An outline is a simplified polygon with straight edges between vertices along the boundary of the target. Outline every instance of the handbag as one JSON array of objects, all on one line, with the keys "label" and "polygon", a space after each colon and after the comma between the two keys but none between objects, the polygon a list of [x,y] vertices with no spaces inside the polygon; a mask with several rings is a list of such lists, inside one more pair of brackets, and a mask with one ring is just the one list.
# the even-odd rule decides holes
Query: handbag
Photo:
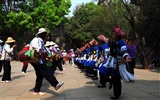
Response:
[{"label": "handbag", "polygon": [[21,50],[18,54],[18,60],[22,62],[31,62],[31,57],[30,57],[27,55],[26,54],[28,50]]},{"label": "handbag", "polygon": [[39,53],[34,50],[21,50],[18,54],[18,60],[22,62],[30,62],[39,63],[40,59]]},{"label": "handbag", "polygon": [[5,58],[3,58],[7,61],[11,61],[12,60],[12,56],[14,56],[10,53],[5,52],[7,53],[5,53]]}]

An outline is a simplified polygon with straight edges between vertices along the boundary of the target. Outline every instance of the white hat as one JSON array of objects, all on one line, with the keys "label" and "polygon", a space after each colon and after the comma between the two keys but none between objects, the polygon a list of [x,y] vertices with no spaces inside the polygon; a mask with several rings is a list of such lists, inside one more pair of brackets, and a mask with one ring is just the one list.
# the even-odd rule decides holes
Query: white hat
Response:
[{"label": "white hat", "polygon": [[5,43],[12,43],[16,41],[11,37],[8,37]]},{"label": "white hat", "polygon": [[58,47],[57,50],[60,50]]},{"label": "white hat", "polygon": [[50,44],[51,45],[55,45],[55,42],[51,41]]},{"label": "white hat", "polygon": [[2,39],[1,41],[0,39],[0,43],[3,43]]},{"label": "white hat", "polygon": [[48,40],[45,45],[46,46],[50,46],[50,42]]},{"label": "white hat", "polygon": [[37,34],[39,34],[47,32],[45,29],[46,28],[41,28],[39,29]]},{"label": "white hat", "polygon": [[56,43],[54,46],[55,47],[59,47]]}]

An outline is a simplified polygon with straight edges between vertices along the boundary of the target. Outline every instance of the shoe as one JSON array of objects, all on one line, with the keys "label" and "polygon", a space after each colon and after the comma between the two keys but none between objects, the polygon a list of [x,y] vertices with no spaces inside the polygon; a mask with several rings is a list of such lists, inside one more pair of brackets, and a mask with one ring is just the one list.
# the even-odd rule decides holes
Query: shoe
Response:
[{"label": "shoe", "polygon": [[113,96],[111,97],[109,98],[111,99],[118,99],[118,97]]},{"label": "shoe", "polygon": [[20,72],[23,74],[25,74],[25,72]]},{"label": "shoe", "polygon": [[11,81],[7,80],[6,79],[5,83],[9,83]]},{"label": "shoe", "polygon": [[46,94],[42,92],[33,92],[33,95],[38,95],[42,96]]},{"label": "shoe", "polygon": [[1,83],[9,83],[11,81],[6,80],[5,81],[1,81]]},{"label": "shoe", "polygon": [[98,80],[98,77],[94,77],[91,79],[95,80]]},{"label": "shoe", "polygon": [[100,88],[105,88],[107,86],[105,85],[100,85],[96,87]]},{"label": "shoe", "polygon": [[134,83],[134,80],[130,80],[131,83]]},{"label": "shoe", "polygon": [[5,81],[1,81],[1,83],[5,83]]},{"label": "shoe", "polygon": [[55,90],[58,90],[64,83],[64,81],[63,81],[61,82],[60,82],[56,85]]},{"label": "shoe", "polygon": [[60,69],[60,71],[63,71],[63,69]]}]

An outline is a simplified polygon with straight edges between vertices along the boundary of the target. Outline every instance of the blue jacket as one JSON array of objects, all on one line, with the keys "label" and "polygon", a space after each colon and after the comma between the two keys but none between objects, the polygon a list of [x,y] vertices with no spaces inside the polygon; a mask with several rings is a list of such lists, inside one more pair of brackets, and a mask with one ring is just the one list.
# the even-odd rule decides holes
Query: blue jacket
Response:
[{"label": "blue jacket", "polygon": [[107,75],[111,68],[107,67],[106,66],[106,62],[108,61],[106,61],[102,64],[100,64],[98,69],[100,73],[104,74],[102,75]]}]

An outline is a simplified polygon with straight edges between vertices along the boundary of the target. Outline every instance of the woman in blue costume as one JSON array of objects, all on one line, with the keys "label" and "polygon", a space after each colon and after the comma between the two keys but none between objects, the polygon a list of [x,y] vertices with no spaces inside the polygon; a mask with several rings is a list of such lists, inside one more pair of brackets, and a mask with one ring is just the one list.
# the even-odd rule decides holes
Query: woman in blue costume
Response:
[{"label": "woman in blue costume", "polygon": [[84,56],[84,60],[85,58],[84,63],[86,74],[88,76],[92,76],[92,74],[91,69],[89,65],[91,56],[91,47],[89,43],[86,43],[85,45]]},{"label": "woman in blue costume", "polygon": [[84,59],[83,58],[84,52],[81,47],[79,50],[78,48],[78,56],[77,63],[79,68],[83,71],[84,71]]},{"label": "woman in blue costume", "polygon": [[98,43],[94,38],[93,40],[89,42],[89,43],[91,47],[90,46],[91,52],[91,54],[89,63],[90,71],[92,75],[92,79],[95,80],[97,80],[98,79],[97,74],[97,70],[96,63],[98,56],[99,48]]},{"label": "woman in blue costume", "polygon": [[[125,35],[121,28],[117,27],[119,28],[114,28],[113,30],[114,34],[113,37],[115,40],[115,41],[111,43],[110,52],[110,56],[112,56],[114,60],[111,61],[112,65],[111,63],[112,67],[111,65],[111,83],[113,87],[113,97],[112,95],[111,99],[118,99],[120,97],[121,93],[121,77],[119,71],[119,67],[120,65],[125,63],[127,61],[131,61],[131,57],[130,59],[128,52],[127,54],[127,51],[126,45],[123,39],[122,41],[122,39]],[[111,87],[110,88],[111,90]]]},{"label": "woman in blue costume", "polygon": [[100,35],[99,37],[98,35],[99,42],[100,40],[100,46],[101,58],[99,59],[104,59],[103,63],[101,65],[100,64],[98,69],[99,71],[100,81],[101,85],[98,86],[98,88],[102,88],[106,87],[106,83],[110,81],[109,74],[109,69],[111,68],[106,68],[108,67],[104,65],[106,65],[107,58],[108,59],[109,50],[108,41],[108,37],[107,39],[104,35]]}]

